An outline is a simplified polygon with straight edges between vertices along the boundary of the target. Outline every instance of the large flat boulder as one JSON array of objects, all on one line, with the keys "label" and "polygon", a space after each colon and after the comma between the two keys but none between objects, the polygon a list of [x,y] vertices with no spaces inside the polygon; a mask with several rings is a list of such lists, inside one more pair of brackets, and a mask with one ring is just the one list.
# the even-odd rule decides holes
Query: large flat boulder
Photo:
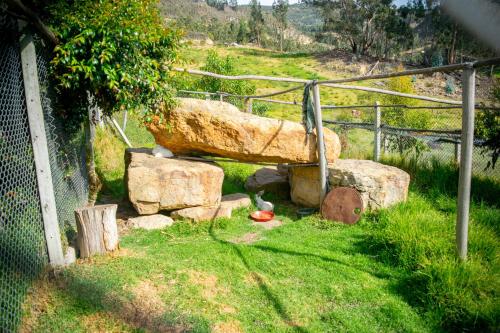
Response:
[{"label": "large flat boulder", "polygon": [[129,199],[138,213],[142,215],[155,214],[162,210],[172,210],[200,206],[218,206],[221,200],[221,192],[224,175],[223,170],[214,163],[164,158],[158,158],[153,156],[150,149],[141,148],[137,149],[127,149],[125,156],[126,174],[125,178]]},{"label": "large flat boulder", "polygon": [[[331,188],[339,187],[343,186],[355,188],[359,191],[363,201],[364,208],[372,210],[389,207],[400,202],[406,201],[409,187],[410,177],[406,172],[397,168],[368,160],[343,160],[339,159],[334,163],[328,165],[328,180]],[[290,169],[290,175],[291,197],[293,202],[302,206],[311,207],[319,207],[319,172],[317,167],[294,167]]]},{"label": "large flat boulder", "polygon": [[[233,105],[224,102],[182,98],[177,106],[166,114],[166,122],[153,122],[147,126],[155,138],[157,144],[162,145],[178,155],[200,153],[226,157],[244,161],[259,162],[293,163],[317,162],[316,134],[306,134],[305,127],[299,123],[262,117],[241,112]],[[340,154],[340,144],[338,136],[326,127],[324,133],[327,157],[330,162],[334,162]]]}]

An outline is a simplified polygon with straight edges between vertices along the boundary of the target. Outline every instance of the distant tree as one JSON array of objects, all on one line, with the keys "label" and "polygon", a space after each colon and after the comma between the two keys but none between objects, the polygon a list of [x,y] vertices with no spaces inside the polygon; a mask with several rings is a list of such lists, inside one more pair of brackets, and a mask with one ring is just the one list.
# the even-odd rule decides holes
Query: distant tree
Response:
[{"label": "distant tree", "polygon": [[229,0],[229,7],[235,11],[238,10],[238,1],[236,0]]},{"label": "distant tree", "polygon": [[246,44],[248,40],[248,32],[249,34],[248,27],[246,21],[240,19],[238,31],[236,39],[238,44]]},{"label": "distant tree", "polygon": [[210,6],[215,8],[219,10],[224,10],[225,6],[229,5],[227,0],[207,0],[207,4]]},{"label": "distant tree", "polygon": [[350,47],[353,53],[366,54],[374,44],[383,31],[379,29],[383,24],[383,20],[387,18],[387,13],[391,7],[392,0],[303,0],[307,3],[318,7],[322,9],[324,24],[324,30],[337,33],[339,39],[344,40]]},{"label": "distant tree", "polygon": [[250,30],[252,37],[257,43],[260,47],[261,43],[261,38],[262,32],[264,28],[264,19],[261,6],[260,1],[255,0],[251,0],[250,7],[251,7],[250,18]]},{"label": "distant tree", "polygon": [[284,31],[286,30],[287,26],[287,15],[289,4],[288,0],[274,0],[272,7],[273,9],[273,15],[275,18],[277,22],[279,36],[280,42],[280,51],[283,51],[283,47]]}]

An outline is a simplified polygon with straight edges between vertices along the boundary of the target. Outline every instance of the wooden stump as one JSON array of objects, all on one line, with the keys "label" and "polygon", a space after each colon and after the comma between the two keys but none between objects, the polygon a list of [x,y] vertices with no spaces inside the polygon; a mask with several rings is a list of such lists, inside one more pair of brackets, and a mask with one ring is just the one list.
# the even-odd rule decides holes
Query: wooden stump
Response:
[{"label": "wooden stump", "polygon": [[77,223],[77,242],[80,252],[80,258],[86,258],[96,254],[103,254],[107,252],[112,251],[118,248],[118,231],[116,221],[117,204],[101,205],[97,206],[80,208],[74,211]]}]

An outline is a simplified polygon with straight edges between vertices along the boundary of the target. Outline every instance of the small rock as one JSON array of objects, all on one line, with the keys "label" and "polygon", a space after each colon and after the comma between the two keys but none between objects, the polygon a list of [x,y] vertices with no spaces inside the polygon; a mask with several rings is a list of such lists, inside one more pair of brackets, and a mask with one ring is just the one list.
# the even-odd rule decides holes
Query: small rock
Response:
[{"label": "small rock", "polygon": [[236,194],[231,194],[222,196],[221,202],[221,206],[227,207],[231,209],[232,210],[234,209],[245,208],[249,207],[251,205],[251,201],[250,197],[246,194],[240,193],[234,193]]},{"label": "small rock", "polygon": [[140,228],[148,230],[152,230],[161,229],[172,225],[173,221],[171,217],[159,214],[154,215],[144,216],[128,219],[130,225],[134,228]]},{"label": "small rock", "polygon": [[172,212],[171,217],[175,219],[183,219],[181,218],[192,220],[197,222],[202,221],[211,220],[222,217],[231,217],[232,209],[231,207],[221,205],[216,207],[197,207],[187,208],[179,210]]},{"label": "small rock", "polygon": [[245,184],[245,189],[251,192],[257,192],[262,191],[273,193],[287,197],[290,191],[290,187],[288,181],[288,170],[283,167],[276,169],[266,167],[258,170],[252,175],[248,178]]},{"label": "small rock", "polygon": [[66,252],[64,256],[64,265],[67,266],[72,264],[76,262],[76,251],[74,247],[69,246],[66,250]]}]

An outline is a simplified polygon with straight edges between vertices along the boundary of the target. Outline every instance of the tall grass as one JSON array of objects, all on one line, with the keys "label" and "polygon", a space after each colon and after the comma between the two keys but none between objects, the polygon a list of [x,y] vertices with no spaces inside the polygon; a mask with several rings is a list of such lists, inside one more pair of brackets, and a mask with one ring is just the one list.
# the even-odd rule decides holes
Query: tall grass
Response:
[{"label": "tall grass", "polygon": [[498,292],[500,288],[500,240],[499,236],[500,212],[498,206],[500,191],[500,183],[487,179],[473,178],[471,217],[469,229],[469,253],[468,260],[464,262],[457,259],[454,246],[458,171],[455,167],[442,165],[436,162],[429,165],[418,167],[413,161],[392,160],[384,161],[396,165],[410,172],[412,179],[412,190],[408,202],[390,210],[384,210],[373,216],[375,223],[370,225],[373,246],[378,249],[381,259],[403,268],[411,273],[409,279],[398,286],[410,303],[421,307],[429,318],[440,323],[443,328],[452,331],[498,332],[500,328],[500,304]]}]

